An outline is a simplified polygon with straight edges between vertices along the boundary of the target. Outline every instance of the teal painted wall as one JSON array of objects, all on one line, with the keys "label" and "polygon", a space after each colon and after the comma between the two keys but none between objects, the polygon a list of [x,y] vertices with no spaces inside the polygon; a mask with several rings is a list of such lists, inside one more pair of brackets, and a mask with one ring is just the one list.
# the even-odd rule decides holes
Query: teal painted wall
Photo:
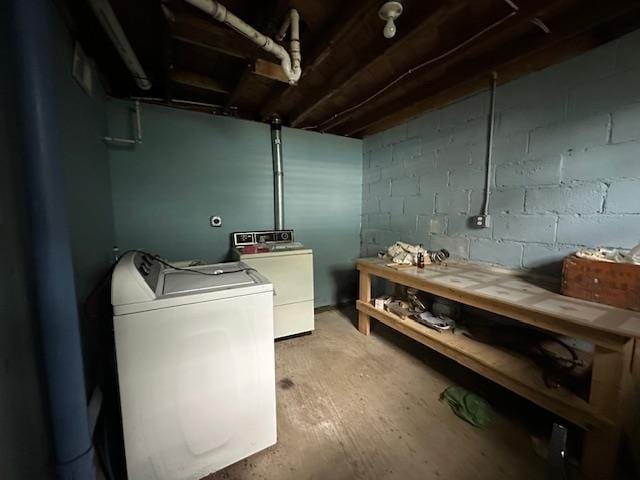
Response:
[{"label": "teal painted wall", "polygon": [[[134,248],[149,249],[173,260],[195,258],[211,262],[226,261],[230,246],[230,234],[235,231],[273,228],[273,176],[269,126],[265,124],[147,105],[142,105],[143,143],[135,148],[113,148],[109,150],[116,238],[121,251]],[[285,224],[296,231],[296,238],[315,250],[316,306],[330,305],[353,297],[355,283],[352,262],[359,254],[362,169],[362,141],[284,128],[283,133],[285,176]],[[130,137],[132,103],[108,101],[109,134]],[[223,227],[209,227],[209,217],[213,215],[223,216]]]},{"label": "teal painted wall", "polygon": [[113,259],[112,249],[115,244],[108,151],[103,139],[107,132],[106,95],[94,70],[92,95],[88,95],[72,77],[72,66],[74,41],[59,15],[53,21],[55,41],[51,45],[51,53],[55,58],[54,62],[57,106],[63,159],[66,204],[76,288],[83,341],[87,388],[92,390],[100,367],[98,354],[102,340],[99,336],[99,329],[95,318],[86,318],[84,305],[86,298],[109,269]]}]

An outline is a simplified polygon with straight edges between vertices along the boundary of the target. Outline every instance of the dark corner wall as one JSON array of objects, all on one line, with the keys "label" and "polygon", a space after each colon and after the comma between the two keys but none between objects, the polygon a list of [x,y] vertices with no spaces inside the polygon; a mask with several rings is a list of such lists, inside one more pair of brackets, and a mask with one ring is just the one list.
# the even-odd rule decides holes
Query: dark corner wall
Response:
[{"label": "dark corner wall", "polygon": [[[11,67],[0,70],[0,161],[2,168],[0,178],[0,245],[3,255],[0,278],[0,446],[0,476],[4,479],[48,478],[52,475],[49,428],[45,404],[46,394],[43,381],[38,328],[35,321],[31,251],[31,241],[24,183],[22,152],[19,147],[22,138],[29,139],[30,131],[19,131],[16,125],[15,80]],[[102,139],[106,132],[105,96],[97,77],[93,77],[94,93],[89,97],[72,78],[73,41],[56,2],[51,1],[49,10],[40,14],[50,15],[51,34],[50,43],[43,46],[51,57],[54,70],[53,82],[62,144],[67,215],[71,237],[77,298],[80,304],[109,266],[114,239],[110,184],[107,151]],[[88,388],[92,388],[94,378],[96,333],[95,325],[82,318]],[[1,2],[0,7],[0,58],[10,58],[12,42],[8,29],[9,2]]]},{"label": "dark corner wall", "polygon": [[[230,249],[230,234],[235,231],[269,229],[274,227],[272,158],[269,126],[265,124],[142,104],[143,143],[133,148],[109,148],[117,245],[121,251],[129,249],[148,249],[172,260],[197,259],[214,262],[227,260]],[[286,128],[283,132],[285,195],[285,227],[295,229],[296,238],[314,250],[315,294],[316,306],[333,305],[355,298],[353,260],[359,256],[362,170],[362,141]],[[110,135],[131,137],[131,102],[108,101]],[[209,227],[211,215],[222,215],[222,228]]]},{"label": "dark corner wall", "polygon": [[90,395],[97,380],[99,360],[97,356],[102,342],[98,317],[85,307],[86,298],[109,270],[114,260],[113,251],[115,240],[111,194],[111,186],[107,147],[103,140],[107,130],[106,107],[106,96],[95,68],[92,81],[93,89],[90,95],[81,88],[72,75],[72,63],[75,43],[58,10],[53,20],[54,40],[51,46],[51,52],[55,59],[54,66],[57,107],[63,154],[66,205],[71,243],[75,283],[82,333],[87,386]]},{"label": "dark corner wall", "polygon": [[503,85],[497,89],[497,119],[491,201],[492,229],[477,230],[469,228],[467,222],[470,215],[480,214],[483,195],[489,92],[485,91],[438,110],[430,111],[399,126],[364,139],[364,158],[362,254],[371,255],[397,240],[422,243],[432,248],[447,248],[459,257],[513,267],[521,267],[557,274],[563,256],[584,246],[633,247],[640,239],[640,30],[559,64]]},{"label": "dark corner wall", "polygon": [[[13,113],[16,109],[13,101],[14,81],[9,68],[1,68],[0,76],[0,249],[3,253],[3,260],[0,264],[0,476],[7,479],[50,478],[50,453],[47,422],[44,412],[45,394],[40,375],[37,335],[29,281],[28,242],[26,211],[24,207],[25,193],[22,188],[22,176],[18,142]],[[0,58],[5,59],[4,66],[9,63],[11,43],[8,21],[8,2],[0,2]]]}]

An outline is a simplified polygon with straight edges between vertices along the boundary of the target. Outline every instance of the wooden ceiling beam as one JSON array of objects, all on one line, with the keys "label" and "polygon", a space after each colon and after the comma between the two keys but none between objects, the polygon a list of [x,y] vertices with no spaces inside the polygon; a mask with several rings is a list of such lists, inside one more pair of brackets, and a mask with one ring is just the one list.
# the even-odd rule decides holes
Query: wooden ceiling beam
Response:
[{"label": "wooden ceiling beam", "polygon": [[[442,3],[435,11],[422,7],[421,11],[412,12],[410,19],[398,32],[392,41],[386,40],[380,32],[380,40],[371,44],[367,50],[358,54],[358,61],[342,67],[326,86],[299,109],[290,119],[291,126],[296,127],[301,125],[314,111],[350,85],[357,78],[365,72],[383,56],[390,55],[407,47],[415,36],[421,32],[429,30],[437,31],[437,29],[446,19],[450,15],[461,9],[463,5],[460,1],[456,7],[455,2],[447,1]],[[413,4],[417,7],[422,4]],[[428,17],[423,17],[428,12]]]},{"label": "wooden ceiling beam", "polygon": [[[498,71],[500,83],[504,83],[601,44],[636,28],[640,25],[640,10],[635,2],[625,0],[616,2],[618,9],[610,3],[606,5],[583,9],[578,13],[572,11],[550,24],[552,31],[541,41],[530,35],[523,39],[511,43],[502,54],[498,55],[493,51],[474,58],[473,65],[462,63],[456,68],[449,69],[446,75],[422,83],[421,88],[415,88],[400,99],[383,98],[367,106],[368,113],[361,112],[359,117],[333,131],[351,135],[372,134],[392,127],[424,111],[442,106],[464,96],[488,88],[491,71]],[[371,120],[372,112],[391,111],[389,115]],[[425,97],[424,91],[433,91],[437,93]]]},{"label": "wooden ceiling beam", "polygon": [[[386,81],[370,95],[371,101],[359,108],[350,107],[346,109],[341,109],[342,113],[335,114],[327,120],[319,124],[322,131],[326,131],[346,122],[351,118],[360,114],[363,108],[369,109],[390,96],[396,96],[407,89],[411,90],[416,85],[420,85],[424,92],[425,82],[440,75],[447,76],[450,68],[462,61],[465,66],[478,63],[477,59],[479,54],[490,51],[487,61],[491,64],[494,58],[504,57],[505,53],[510,51],[512,37],[529,24],[533,18],[537,17],[549,12],[553,13],[560,9],[566,9],[568,1],[564,0],[547,0],[546,2],[530,4],[522,8],[515,14],[506,15],[492,24],[494,28],[484,31],[485,33],[464,47],[458,50],[450,50],[451,54],[429,66],[429,69],[420,70],[413,68],[412,74],[389,90],[382,92],[389,84],[390,80]],[[535,38],[542,38],[546,35],[533,26],[529,30],[536,33]],[[381,92],[377,98],[372,98],[377,92]],[[467,41],[474,37],[468,36]]]},{"label": "wooden ceiling beam", "polygon": [[[303,71],[300,83],[325,61],[332,52],[333,48],[341,42],[347,34],[353,31],[364,15],[372,9],[377,9],[380,0],[365,0],[355,1],[351,0],[344,6],[338,7],[339,13],[328,22],[329,28],[320,36],[312,40],[312,45],[307,52],[303,51]],[[288,99],[291,94],[296,90],[297,86],[289,86],[281,91],[281,87],[277,87],[277,91],[271,92],[271,98],[260,112],[260,117],[264,120],[277,111],[279,106]]]},{"label": "wooden ceiling beam", "polygon": [[[253,20],[258,27],[258,30],[264,29],[265,35],[270,36],[275,32],[278,27],[277,22],[281,20],[279,17],[285,12],[289,2],[288,0],[271,0],[271,2],[260,2],[260,8],[257,9]],[[225,104],[225,108],[229,108],[236,103],[238,99],[247,87],[251,79],[251,75],[255,72],[256,66],[259,59],[260,47],[254,45],[252,54],[248,60],[246,65],[238,79]]]},{"label": "wooden ceiling beam", "polygon": [[209,91],[217,93],[228,94],[230,93],[230,88],[219,81],[208,76],[194,72],[182,70],[171,71],[170,79],[177,84]]}]

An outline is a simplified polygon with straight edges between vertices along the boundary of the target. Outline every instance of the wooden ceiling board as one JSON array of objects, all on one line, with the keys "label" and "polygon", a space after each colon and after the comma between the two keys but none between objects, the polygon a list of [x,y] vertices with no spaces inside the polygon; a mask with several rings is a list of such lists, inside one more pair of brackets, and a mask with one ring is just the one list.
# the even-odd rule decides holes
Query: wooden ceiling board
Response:
[{"label": "wooden ceiling board", "polygon": [[[84,0],[64,0],[74,19],[73,34],[96,61],[110,95],[121,97],[147,95],[167,99],[175,98],[215,104],[222,107],[197,107],[198,110],[233,113],[244,118],[265,120],[273,113],[279,113],[288,125],[310,128],[339,134],[360,136],[391,127],[427,109],[436,108],[486,86],[492,70],[497,69],[502,77],[514,78],[600,44],[640,26],[638,0],[514,0],[519,12],[471,41],[476,34],[513,11],[507,0],[404,0],[404,14],[396,21],[397,33],[393,39],[385,39],[382,34],[384,23],[376,13],[383,0],[267,0],[258,2],[247,0],[221,1],[229,10],[269,36],[274,33],[291,7],[297,8],[301,16],[301,38],[303,74],[297,86],[292,86],[252,73],[257,58],[279,63],[277,59],[231,29],[181,0],[110,0],[115,11],[141,63],[155,86],[148,92],[140,91]],[[552,29],[549,35],[529,22],[534,17],[540,18]],[[462,44],[460,48],[423,68],[412,70],[419,64],[437,57]],[[282,46],[290,47],[286,38]]]}]

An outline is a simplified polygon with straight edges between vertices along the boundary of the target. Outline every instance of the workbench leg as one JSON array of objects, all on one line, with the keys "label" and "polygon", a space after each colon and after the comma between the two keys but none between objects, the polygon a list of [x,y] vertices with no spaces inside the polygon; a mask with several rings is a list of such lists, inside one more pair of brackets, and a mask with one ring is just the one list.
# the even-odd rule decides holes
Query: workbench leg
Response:
[{"label": "workbench leg", "polygon": [[589,402],[595,411],[612,420],[613,424],[609,427],[596,427],[586,433],[584,443],[581,470],[585,479],[590,480],[615,478],[615,473],[618,457],[621,438],[621,427],[625,408],[631,358],[632,341],[628,341],[622,351],[613,351],[596,346],[594,354],[590,395]]},{"label": "workbench leg", "polygon": [[[359,300],[363,302],[370,303],[371,301],[371,278],[370,274],[360,271],[359,282]],[[362,312],[358,312],[358,328],[361,333],[368,336],[370,333],[370,328],[371,320],[369,316]]]}]

